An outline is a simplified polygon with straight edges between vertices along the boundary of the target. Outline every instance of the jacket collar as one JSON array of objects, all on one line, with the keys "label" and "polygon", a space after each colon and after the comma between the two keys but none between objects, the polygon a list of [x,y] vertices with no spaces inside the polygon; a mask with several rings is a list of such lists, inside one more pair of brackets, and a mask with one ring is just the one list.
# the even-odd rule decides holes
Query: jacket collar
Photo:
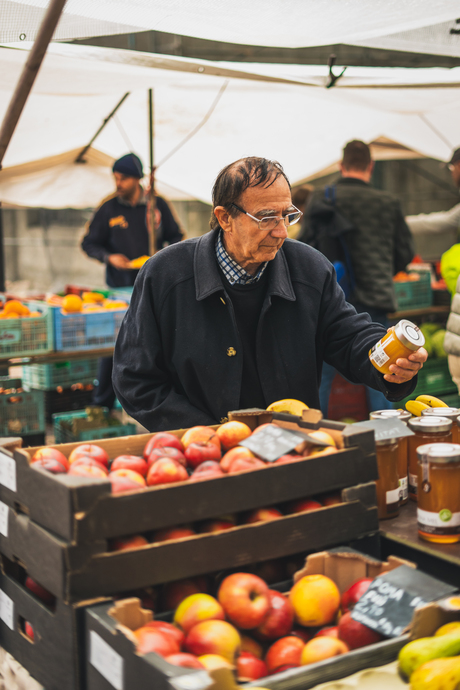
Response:
[{"label": "jacket collar", "polygon": [[[215,245],[219,228],[205,234],[198,240],[194,257],[194,272],[197,301],[201,301],[216,292],[224,289],[216,258]],[[284,251],[280,249],[267,268],[269,272],[268,294],[275,295],[294,302],[296,298],[289,272],[287,261]]]},{"label": "jacket collar", "polygon": [[365,181],[358,178],[350,177],[342,177],[337,180],[337,184],[353,185],[370,186],[368,182],[367,184]]}]

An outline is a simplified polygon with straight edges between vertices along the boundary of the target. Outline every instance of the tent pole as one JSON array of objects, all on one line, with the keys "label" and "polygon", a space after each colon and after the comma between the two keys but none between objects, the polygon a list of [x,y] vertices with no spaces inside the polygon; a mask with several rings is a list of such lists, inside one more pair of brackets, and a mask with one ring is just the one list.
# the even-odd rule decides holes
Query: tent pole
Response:
[{"label": "tent pole", "polygon": [[0,170],[4,156],[13,134],[43,60],[48,46],[62,13],[66,0],[51,0],[25,65],[22,72],[4,118],[0,131]]},{"label": "tent pole", "polygon": [[108,116],[104,119],[102,124],[97,131],[88,144],[81,150],[79,154],[75,160],[75,163],[85,163],[84,157],[87,152],[94,142],[106,125],[115,114],[125,100],[129,96],[130,92],[127,92],[121,99],[117,104]]},{"label": "tent pole", "polygon": [[5,251],[3,239],[3,212],[1,202],[0,203],[0,292],[5,292]]},{"label": "tent pole", "polygon": [[150,255],[153,255],[156,251],[157,247],[156,224],[156,209],[155,186],[154,175],[155,171],[154,164],[154,114],[153,89],[148,89],[148,96],[149,138],[149,155],[150,177],[150,186],[148,204],[149,211],[147,215],[150,245]]}]

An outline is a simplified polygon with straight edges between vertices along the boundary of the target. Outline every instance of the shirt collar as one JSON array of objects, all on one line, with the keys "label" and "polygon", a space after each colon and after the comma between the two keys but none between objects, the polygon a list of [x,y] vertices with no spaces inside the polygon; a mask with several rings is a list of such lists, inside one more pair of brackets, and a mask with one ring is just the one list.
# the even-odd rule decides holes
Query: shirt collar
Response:
[{"label": "shirt collar", "polygon": [[117,196],[118,200],[121,205],[133,208],[137,206],[143,205],[147,205],[147,197],[145,192],[143,188],[141,186],[141,194],[138,201],[135,205],[132,204],[126,200],[119,196]]},{"label": "shirt collar", "polygon": [[248,285],[258,282],[266,269],[268,262],[264,262],[260,267],[255,275],[250,274],[235,261],[231,257],[224,246],[222,234],[224,232],[220,229],[217,235],[215,246],[217,261],[225,277],[230,284]]}]

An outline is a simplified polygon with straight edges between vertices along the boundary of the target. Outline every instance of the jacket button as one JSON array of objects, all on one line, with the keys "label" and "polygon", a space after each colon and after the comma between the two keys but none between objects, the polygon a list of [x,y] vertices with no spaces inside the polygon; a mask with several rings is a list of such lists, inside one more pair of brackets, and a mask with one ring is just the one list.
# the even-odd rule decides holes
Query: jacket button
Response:
[{"label": "jacket button", "polygon": [[236,355],[236,351],[233,347],[229,347],[227,350],[227,356],[231,357]]}]

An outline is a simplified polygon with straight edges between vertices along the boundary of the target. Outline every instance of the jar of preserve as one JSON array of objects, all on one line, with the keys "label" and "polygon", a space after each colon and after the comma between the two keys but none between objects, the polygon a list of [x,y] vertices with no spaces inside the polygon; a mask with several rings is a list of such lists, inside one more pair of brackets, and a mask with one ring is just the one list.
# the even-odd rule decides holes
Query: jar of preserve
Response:
[{"label": "jar of preserve", "polygon": [[435,407],[431,408],[428,408],[422,411],[422,416],[442,416],[452,420],[452,443],[459,443],[459,432],[457,420],[460,414],[460,409],[451,407]]},{"label": "jar of preserve", "polygon": [[418,530],[421,538],[428,541],[447,544],[460,541],[460,444],[433,443],[417,447],[418,463],[418,484],[419,488],[417,512]]},{"label": "jar of preserve", "polygon": [[418,459],[416,451],[419,446],[431,443],[452,443],[452,421],[446,417],[424,415],[426,416],[414,417],[408,421],[408,426],[415,434],[409,437],[409,498],[417,502],[417,473]]},{"label": "jar of preserve", "polygon": [[398,358],[408,358],[410,354],[417,350],[424,345],[425,339],[421,330],[414,324],[407,320],[403,319],[390,329],[369,351],[369,358],[374,367],[383,374],[390,374],[390,365],[395,363]]},{"label": "jar of preserve", "polygon": [[376,452],[379,478],[376,482],[378,513],[379,519],[385,519],[395,517],[399,514],[399,496],[400,492],[398,470],[398,439],[394,438],[383,439],[376,441]]},{"label": "jar of preserve", "polygon": [[[400,490],[400,505],[406,504],[408,500],[408,436],[397,438],[398,446],[398,471]],[[384,410],[374,411],[370,413],[370,419],[389,419],[394,418],[399,420],[406,424],[411,417],[410,413],[402,409],[386,409]]]}]

